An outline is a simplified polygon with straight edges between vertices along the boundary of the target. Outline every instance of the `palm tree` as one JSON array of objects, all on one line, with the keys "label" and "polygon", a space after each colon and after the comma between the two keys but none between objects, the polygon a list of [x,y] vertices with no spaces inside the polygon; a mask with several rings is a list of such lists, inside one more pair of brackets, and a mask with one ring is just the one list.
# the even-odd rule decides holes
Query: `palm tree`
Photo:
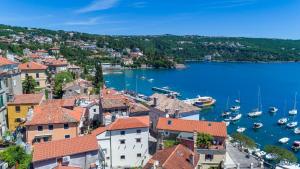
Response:
[{"label": "palm tree", "polygon": [[209,134],[203,133],[199,133],[198,132],[197,137],[196,143],[197,147],[202,148],[208,148],[212,145],[213,137]]}]

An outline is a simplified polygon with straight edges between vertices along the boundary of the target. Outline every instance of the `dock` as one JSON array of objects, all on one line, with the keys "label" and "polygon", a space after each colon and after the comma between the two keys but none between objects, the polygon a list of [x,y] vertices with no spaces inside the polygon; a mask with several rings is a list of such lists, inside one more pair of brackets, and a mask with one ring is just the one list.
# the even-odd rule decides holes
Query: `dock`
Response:
[{"label": "dock", "polygon": [[176,96],[180,96],[180,93],[175,91],[170,90],[166,88],[152,87],[152,90],[155,91],[160,92],[158,93],[168,94]]}]

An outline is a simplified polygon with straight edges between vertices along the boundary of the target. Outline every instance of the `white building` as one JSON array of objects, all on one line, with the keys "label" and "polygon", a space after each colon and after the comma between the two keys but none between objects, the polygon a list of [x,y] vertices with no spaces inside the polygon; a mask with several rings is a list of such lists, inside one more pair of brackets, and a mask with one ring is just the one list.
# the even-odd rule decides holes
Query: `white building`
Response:
[{"label": "white building", "polygon": [[126,168],[139,167],[145,165],[149,158],[148,148],[149,134],[149,125],[150,121],[148,116],[141,116],[139,117],[126,117],[117,119],[113,123],[108,126],[99,128],[93,131],[93,134],[95,134],[100,148],[100,152],[104,157],[104,162],[105,167],[110,169],[115,168]]}]

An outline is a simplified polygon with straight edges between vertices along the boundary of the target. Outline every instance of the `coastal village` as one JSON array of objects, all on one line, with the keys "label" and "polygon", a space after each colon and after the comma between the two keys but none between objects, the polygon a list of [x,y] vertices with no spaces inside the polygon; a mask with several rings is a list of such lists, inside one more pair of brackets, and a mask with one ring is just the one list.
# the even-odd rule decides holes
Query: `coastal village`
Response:
[{"label": "coastal village", "polygon": [[[175,169],[252,168],[274,168],[272,164],[266,162],[262,156],[257,154],[264,152],[248,145],[243,134],[232,138],[227,131],[227,123],[222,121],[217,122],[201,120],[189,120],[185,118],[192,115],[201,116],[200,112],[204,106],[190,103],[194,100],[181,100],[177,98],[179,93],[170,92],[166,89],[157,88],[155,93],[148,97],[140,97],[136,94],[116,90],[107,86],[102,76],[102,70],[118,69],[125,66],[133,65],[135,60],[144,56],[143,51],[136,47],[123,49],[122,54],[111,48],[99,48],[94,41],[65,40],[64,45],[77,47],[94,53],[103,52],[108,53],[110,57],[121,59],[121,64],[101,63],[97,67],[86,70],[82,66],[70,61],[62,53],[57,37],[37,36],[18,32],[20,33],[7,36],[0,37],[1,43],[14,44],[35,42],[41,44],[50,44],[50,48],[32,50],[27,48],[23,49],[21,55],[4,50],[0,50],[0,123],[1,152],[20,148],[25,151],[24,160],[20,160],[13,164],[9,160],[0,162],[1,168],[72,169],[99,169],[132,168],[155,169]],[[204,102],[211,106],[217,101],[206,97]],[[85,71],[96,79],[92,80],[82,76]],[[278,168],[295,165],[285,161]],[[204,57],[208,60],[218,54]],[[228,42],[232,46],[243,46],[240,44],[233,44]],[[142,65],[143,68],[150,68],[149,65]],[[97,83],[93,81],[101,76]],[[74,36],[71,31],[68,36]],[[188,42],[179,42],[183,44]]]}]

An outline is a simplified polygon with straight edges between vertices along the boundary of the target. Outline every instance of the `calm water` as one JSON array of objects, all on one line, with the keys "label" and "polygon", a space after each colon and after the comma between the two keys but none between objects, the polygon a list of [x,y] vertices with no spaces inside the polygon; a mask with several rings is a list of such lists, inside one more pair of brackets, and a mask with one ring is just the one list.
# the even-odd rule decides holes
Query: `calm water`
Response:
[{"label": "calm water", "polygon": [[[218,121],[224,120],[220,116],[226,107],[227,98],[230,97],[229,107],[234,105],[234,100],[240,96],[241,102],[241,112],[244,116],[238,123],[229,125],[228,132],[231,133],[236,130],[238,126],[247,127],[245,133],[257,141],[261,145],[271,144],[280,145],[277,140],[283,137],[291,137],[289,144],[283,146],[290,149],[291,143],[295,140],[300,140],[300,135],[295,135],[292,130],[277,125],[277,120],[284,116],[288,116],[288,110],[293,108],[295,92],[300,91],[300,63],[272,63],[268,64],[238,63],[193,63],[188,65],[188,69],[178,70],[130,70],[122,71],[122,73],[105,75],[105,79],[109,87],[113,87],[119,90],[127,89],[134,90],[147,95],[152,95],[151,87],[155,86],[160,87],[168,86],[172,89],[181,93],[183,99],[196,97],[198,95],[208,95],[217,99],[217,103],[215,107],[200,114],[200,117],[207,120]],[[258,106],[258,88],[261,88],[263,115],[256,118],[248,118],[247,113]],[[255,132],[252,128],[253,122],[263,122],[264,126]],[[280,110],[274,115],[268,113],[268,106],[276,106]],[[144,76],[148,79],[153,78],[152,83],[139,77]],[[300,113],[295,118],[300,123]],[[296,155],[300,158],[300,152]],[[288,117],[292,120],[294,117]]]}]

